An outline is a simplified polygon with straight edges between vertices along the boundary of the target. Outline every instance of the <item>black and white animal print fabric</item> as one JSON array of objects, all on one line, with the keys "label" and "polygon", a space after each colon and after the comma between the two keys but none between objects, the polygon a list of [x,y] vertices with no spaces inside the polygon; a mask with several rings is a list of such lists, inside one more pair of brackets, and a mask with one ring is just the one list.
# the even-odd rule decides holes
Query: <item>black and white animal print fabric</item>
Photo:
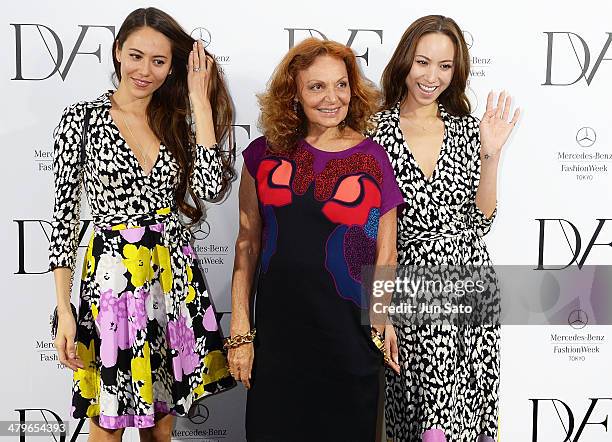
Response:
[{"label": "black and white animal print fabric", "polygon": [[[387,436],[397,442],[420,442],[423,432],[433,428],[443,430],[448,442],[473,442],[496,437],[498,420],[499,350],[499,326],[494,324],[460,325],[422,325],[409,323],[395,324],[400,352],[399,357],[401,375],[396,375],[388,368],[386,372],[386,402],[385,411]],[[479,121],[473,116],[457,117],[450,115],[441,104],[438,110],[445,127],[442,147],[432,177],[426,178],[412,155],[401,131],[399,105],[380,112],[373,117],[376,127],[371,137],[387,150],[406,204],[398,208],[398,261],[400,265],[435,266],[487,266],[492,264],[482,237],[489,231],[496,212],[488,219],[476,206],[475,197],[480,178],[480,150]]]}]

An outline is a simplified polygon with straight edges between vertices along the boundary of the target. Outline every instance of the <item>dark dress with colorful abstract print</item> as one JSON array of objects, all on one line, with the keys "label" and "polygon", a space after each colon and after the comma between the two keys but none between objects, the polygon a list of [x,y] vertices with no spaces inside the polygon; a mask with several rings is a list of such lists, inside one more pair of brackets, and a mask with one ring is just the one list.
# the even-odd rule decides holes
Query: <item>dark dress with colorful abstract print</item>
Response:
[{"label": "dark dress with colorful abstract print", "polygon": [[246,426],[248,441],[329,440],[374,441],[376,428],[379,374],[382,366],[382,356],[371,340],[369,326],[362,321],[362,313],[367,307],[362,299],[361,284],[362,266],[374,264],[379,221],[381,216],[403,202],[387,156],[381,146],[369,139],[341,152],[321,151],[302,140],[291,153],[275,153],[268,148],[265,138],[257,138],[243,153],[246,167],[255,180],[263,228],[255,313],[257,331],[252,386],[248,393]]}]

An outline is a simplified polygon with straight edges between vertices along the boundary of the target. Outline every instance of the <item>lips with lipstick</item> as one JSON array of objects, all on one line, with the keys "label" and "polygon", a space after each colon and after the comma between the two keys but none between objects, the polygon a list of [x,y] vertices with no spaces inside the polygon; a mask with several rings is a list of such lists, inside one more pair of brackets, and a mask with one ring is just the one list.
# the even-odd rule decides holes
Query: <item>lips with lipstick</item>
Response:
[{"label": "lips with lipstick", "polygon": [[147,88],[152,82],[150,81],[139,79],[131,77],[131,79],[135,86],[142,89]]}]

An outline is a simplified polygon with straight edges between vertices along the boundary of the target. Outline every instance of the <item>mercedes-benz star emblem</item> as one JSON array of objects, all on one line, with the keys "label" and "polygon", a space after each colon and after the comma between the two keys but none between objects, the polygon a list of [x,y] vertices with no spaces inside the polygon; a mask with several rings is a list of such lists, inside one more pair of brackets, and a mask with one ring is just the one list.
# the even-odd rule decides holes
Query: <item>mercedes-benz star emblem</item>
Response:
[{"label": "mercedes-benz star emblem", "polygon": [[583,127],[579,129],[576,135],[576,142],[582,147],[589,147],[596,143],[596,133],[593,128],[589,127]]},{"label": "mercedes-benz star emblem", "polygon": [[201,424],[207,421],[209,417],[209,411],[207,407],[203,404],[197,403],[191,407],[187,416],[192,423],[197,424]]},{"label": "mercedes-benz star emblem", "polygon": [[192,38],[202,40],[205,48],[209,46],[211,42],[211,35],[209,31],[205,28],[201,27],[198,27],[193,30],[190,34]]},{"label": "mercedes-benz star emblem", "polygon": [[205,239],[209,236],[210,232],[210,226],[208,222],[207,221],[203,221],[197,228],[193,230],[193,236],[194,236],[196,240],[201,240]]},{"label": "mercedes-benz star emblem", "polygon": [[581,329],[585,327],[588,323],[588,316],[586,312],[582,310],[575,310],[570,313],[568,319],[568,323],[572,328],[577,329]]},{"label": "mercedes-benz star emblem", "polygon": [[471,33],[468,31],[463,30],[464,39],[465,39],[468,49],[471,49],[472,45],[473,47],[474,39]]}]

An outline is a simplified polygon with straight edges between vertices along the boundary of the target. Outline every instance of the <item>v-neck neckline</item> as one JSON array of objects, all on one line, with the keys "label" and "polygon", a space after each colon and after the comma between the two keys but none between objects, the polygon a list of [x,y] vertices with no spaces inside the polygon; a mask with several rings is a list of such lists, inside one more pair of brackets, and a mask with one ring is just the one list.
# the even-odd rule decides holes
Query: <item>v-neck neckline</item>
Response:
[{"label": "v-neck neckline", "polygon": [[129,152],[129,156],[130,155],[137,165],[140,175],[147,178],[150,177],[156,167],[162,152],[164,145],[160,142],[158,148],[157,154],[154,159],[153,163],[148,173],[146,173],[133,148],[128,144],[126,139],[119,127],[115,121],[111,113],[112,105],[111,95],[115,92],[109,91],[106,96],[107,106],[107,110],[110,122],[116,130],[122,142]]},{"label": "v-neck neckline", "polygon": [[446,117],[445,119],[445,111],[442,105],[438,103],[438,110],[444,126],[444,131],[440,148],[436,162],[430,176],[426,176],[411,150],[406,137],[401,127],[400,103],[398,103],[395,110],[397,119],[397,127],[402,138],[404,147],[413,165],[420,175],[423,181],[427,184],[431,184],[439,173],[440,163],[445,153],[448,135],[448,122]]}]

